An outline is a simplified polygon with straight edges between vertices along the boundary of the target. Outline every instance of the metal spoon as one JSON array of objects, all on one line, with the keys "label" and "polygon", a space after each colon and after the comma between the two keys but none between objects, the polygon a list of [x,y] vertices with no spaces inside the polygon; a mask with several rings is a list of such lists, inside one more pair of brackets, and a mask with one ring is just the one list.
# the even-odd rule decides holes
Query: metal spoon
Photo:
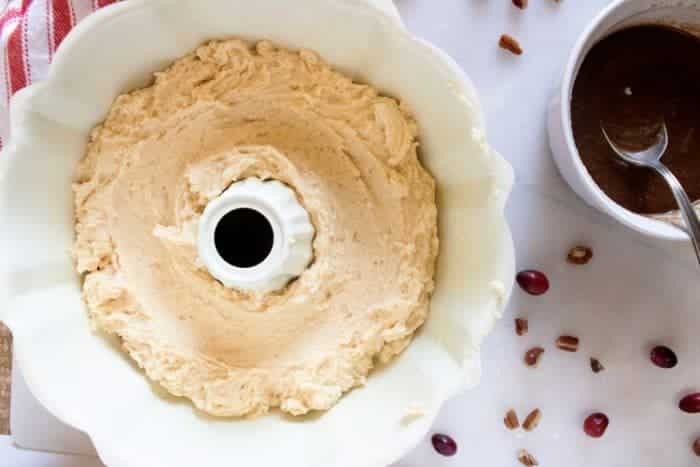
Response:
[{"label": "metal spoon", "polygon": [[656,136],[656,140],[652,146],[639,151],[627,151],[613,142],[601,123],[602,133],[614,152],[622,159],[630,164],[655,170],[658,174],[662,175],[672,191],[687,226],[686,230],[692,241],[699,264],[700,262],[700,221],[694,208],[687,194],[678,180],[668,168],[660,162],[668,146],[668,132],[664,122]]}]

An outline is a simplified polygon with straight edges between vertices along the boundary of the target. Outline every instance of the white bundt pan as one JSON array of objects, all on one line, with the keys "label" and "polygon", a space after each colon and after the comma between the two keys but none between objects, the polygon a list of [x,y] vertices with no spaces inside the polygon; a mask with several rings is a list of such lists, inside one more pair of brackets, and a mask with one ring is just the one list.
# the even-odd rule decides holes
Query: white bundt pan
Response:
[{"label": "white bundt pan", "polygon": [[[479,382],[479,346],[501,314],[511,290],[515,255],[503,211],[513,180],[511,167],[487,145],[478,99],[468,78],[446,54],[406,32],[394,10],[383,0],[384,10],[360,0],[128,0],[98,12],[78,25],[58,50],[47,80],[19,92],[12,101],[12,140],[0,156],[0,258],[2,263],[0,317],[13,331],[17,361],[33,394],[58,418],[90,435],[104,463],[111,467],[271,466],[300,467],[383,467],[399,459],[423,438],[444,401]],[[419,120],[422,160],[438,181],[441,249],[431,317],[408,349],[390,367],[374,373],[365,387],[348,393],[330,412],[297,419],[274,414],[251,420],[214,419],[195,412],[189,402],[162,395],[114,344],[90,331],[80,293],[80,282],[69,254],[73,236],[71,180],[75,164],[82,157],[90,129],[102,120],[116,95],[148,83],[154,73],[211,38],[269,39],[288,46],[314,49],[337,68],[408,102]],[[409,423],[408,416],[417,409],[425,414]]]}]

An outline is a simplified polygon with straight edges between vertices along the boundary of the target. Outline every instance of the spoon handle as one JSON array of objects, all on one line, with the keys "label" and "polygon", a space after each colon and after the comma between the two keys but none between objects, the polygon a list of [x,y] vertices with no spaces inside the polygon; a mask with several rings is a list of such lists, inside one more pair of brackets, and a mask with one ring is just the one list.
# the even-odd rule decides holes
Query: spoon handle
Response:
[{"label": "spoon handle", "polygon": [[694,207],[687,194],[678,180],[668,168],[661,163],[657,163],[652,166],[660,175],[662,175],[668,184],[678,204],[686,224],[688,233],[692,241],[699,264],[700,262],[700,221]]}]

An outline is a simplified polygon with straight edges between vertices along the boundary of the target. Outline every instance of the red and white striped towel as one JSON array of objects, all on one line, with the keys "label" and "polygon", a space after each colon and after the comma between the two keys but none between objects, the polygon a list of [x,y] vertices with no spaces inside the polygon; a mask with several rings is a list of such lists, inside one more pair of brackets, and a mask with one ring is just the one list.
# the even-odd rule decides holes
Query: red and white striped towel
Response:
[{"label": "red and white striped towel", "polygon": [[17,91],[34,82],[42,80],[46,75],[50,63],[55,52],[64,38],[73,27],[86,16],[98,9],[116,2],[117,0],[0,0],[0,49],[2,56],[0,63],[0,149],[5,144],[9,135],[9,99]]}]

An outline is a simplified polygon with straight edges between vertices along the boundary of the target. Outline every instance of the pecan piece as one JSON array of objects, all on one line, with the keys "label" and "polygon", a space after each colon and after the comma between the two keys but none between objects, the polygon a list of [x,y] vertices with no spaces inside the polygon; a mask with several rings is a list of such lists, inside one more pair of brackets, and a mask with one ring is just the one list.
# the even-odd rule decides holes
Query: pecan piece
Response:
[{"label": "pecan piece", "polygon": [[524,51],[517,40],[511,36],[507,34],[502,34],[499,40],[499,46],[504,49],[516,55],[521,55]]}]

